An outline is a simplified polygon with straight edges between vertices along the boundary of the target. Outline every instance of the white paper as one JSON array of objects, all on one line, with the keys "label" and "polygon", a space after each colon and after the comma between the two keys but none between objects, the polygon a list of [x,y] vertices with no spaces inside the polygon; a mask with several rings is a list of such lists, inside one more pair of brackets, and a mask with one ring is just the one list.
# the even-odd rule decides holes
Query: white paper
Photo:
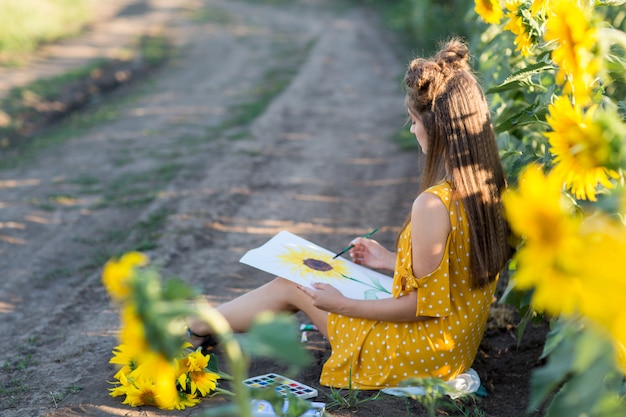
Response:
[{"label": "white paper", "polygon": [[369,269],[345,259],[341,256],[333,259],[334,253],[287,231],[282,231],[258,248],[248,251],[239,261],[243,263],[310,288],[312,283],[319,282],[331,284],[341,292],[345,297],[356,299],[379,299],[391,297],[392,278],[379,272]]}]

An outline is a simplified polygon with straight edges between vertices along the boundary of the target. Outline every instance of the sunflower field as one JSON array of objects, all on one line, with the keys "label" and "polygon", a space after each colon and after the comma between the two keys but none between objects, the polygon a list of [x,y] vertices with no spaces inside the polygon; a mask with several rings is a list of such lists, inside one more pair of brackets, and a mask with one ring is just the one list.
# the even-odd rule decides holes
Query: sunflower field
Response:
[{"label": "sunflower field", "polygon": [[476,0],[474,11],[481,23],[470,43],[478,50],[478,69],[491,104],[502,158],[508,174],[510,188],[504,196],[505,213],[516,237],[517,250],[510,267],[510,281],[505,300],[514,303],[529,321],[538,316],[551,321],[551,330],[544,347],[545,366],[536,370],[532,379],[529,412],[545,405],[547,416],[609,416],[626,415],[625,395],[626,353],[626,308],[622,300],[626,287],[624,271],[626,264],[626,196],[624,192],[624,168],[626,164],[626,22],[625,1],[549,0],[522,1]]}]

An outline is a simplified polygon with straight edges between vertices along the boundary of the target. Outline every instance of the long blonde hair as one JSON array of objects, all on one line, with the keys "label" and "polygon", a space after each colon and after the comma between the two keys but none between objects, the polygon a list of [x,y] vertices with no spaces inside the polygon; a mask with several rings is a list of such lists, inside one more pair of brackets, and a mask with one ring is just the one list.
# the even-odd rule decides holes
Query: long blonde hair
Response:
[{"label": "long blonde hair", "polygon": [[470,239],[471,279],[474,286],[479,287],[491,282],[504,267],[511,255],[513,249],[508,245],[509,227],[502,214],[500,197],[506,186],[506,181],[495,139],[489,108],[482,90],[468,64],[469,52],[468,46],[457,37],[447,42],[432,59],[415,58],[409,65],[404,80],[406,91],[406,104],[409,112],[420,117],[428,137],[428,150],[420,188],[420,193],[441,180],[446,171],[451,180],[454,196],[463,201],[469,223]]}]

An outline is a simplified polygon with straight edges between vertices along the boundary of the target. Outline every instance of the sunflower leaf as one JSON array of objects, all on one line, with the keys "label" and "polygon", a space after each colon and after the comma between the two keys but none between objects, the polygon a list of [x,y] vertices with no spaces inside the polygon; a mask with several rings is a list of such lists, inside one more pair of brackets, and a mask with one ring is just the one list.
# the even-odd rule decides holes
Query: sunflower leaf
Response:
[{"label": "sunflower leaf", "polygon": [[290,315],[285,314],[263,313],[257,318],[247,333],[243,334],[237,335],[238,340],[242,348],[247,354],[251,356],[272,358],[297,368],[308,365],[311,361],[310,353],[305,349],[300,341],[300,337],[299,328],[295,319]]}]

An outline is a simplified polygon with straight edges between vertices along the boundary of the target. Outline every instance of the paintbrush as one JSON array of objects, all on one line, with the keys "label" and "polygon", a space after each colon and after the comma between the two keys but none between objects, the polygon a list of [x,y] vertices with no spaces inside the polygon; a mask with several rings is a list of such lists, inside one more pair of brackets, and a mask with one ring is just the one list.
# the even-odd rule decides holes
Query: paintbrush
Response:
[{"label": "paintbrush", "polygon": [[[354,247],[355,246],[351,244],[335,255],[334,255],[332,259],[334,259],[340,256],[348,251]],[[375,228],[375,229],[363,236],[361,237],[365,238],[369,238],[370,237],[379,230],[379,228]]]}]

